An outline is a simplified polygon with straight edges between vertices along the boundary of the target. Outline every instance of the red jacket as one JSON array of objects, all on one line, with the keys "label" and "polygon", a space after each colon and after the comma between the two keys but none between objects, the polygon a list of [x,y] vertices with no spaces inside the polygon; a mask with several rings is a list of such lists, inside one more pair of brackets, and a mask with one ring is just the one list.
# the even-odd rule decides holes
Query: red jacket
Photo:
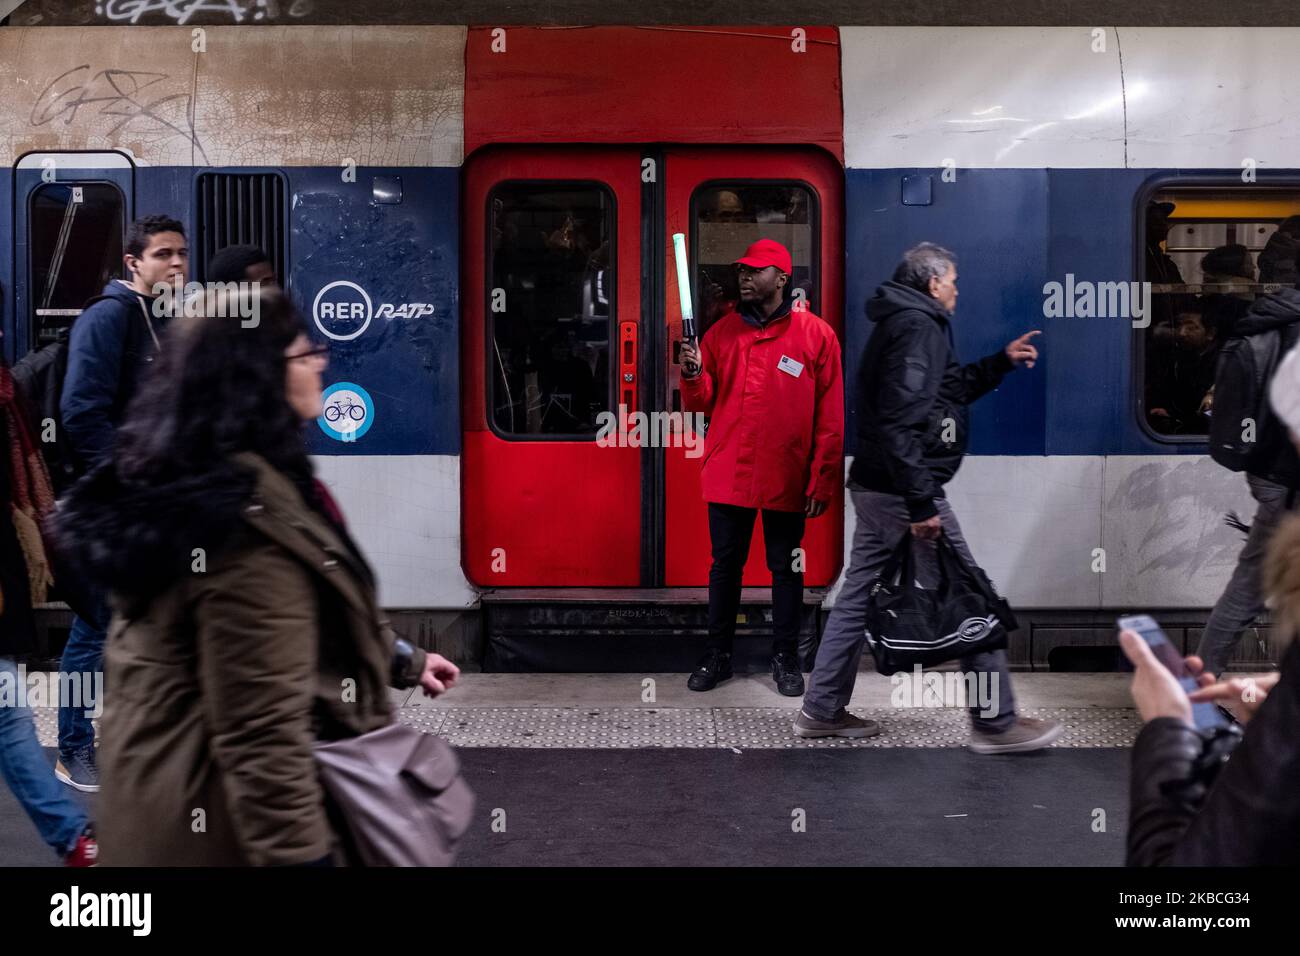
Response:
[{"label": "red jacket", "polygon": [[805,310],[785,313],[758,329],[734,310],[716,322],[701,340],[701,372],[693,379],[681,378],[681,391],[686,410],[710,415],[702,469],[703,498],[708,502],[781,511],[804,511],[807,496],[828,502],[843,479],[843,387],[840,345],[832,328],[819,317]]}]

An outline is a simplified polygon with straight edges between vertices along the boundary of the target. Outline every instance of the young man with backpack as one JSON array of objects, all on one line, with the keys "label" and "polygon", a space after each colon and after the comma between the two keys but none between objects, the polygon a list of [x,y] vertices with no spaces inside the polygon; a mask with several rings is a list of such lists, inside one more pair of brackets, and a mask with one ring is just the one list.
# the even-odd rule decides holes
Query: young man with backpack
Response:
[{"label": "young man with backpack", "polygon": [[1258,298],[1239,321],[1220,352],[1216,373],[1209,439],[1211,457],[1231,470],[1245,472],[1250,490],[1258,506],[1235,570],[1206,623],[1197,652],[1209,674],[1222,674],[1242,633],[1265,610],[1261,572],[1266,546],[1282,517],[1294,508],[1300,481],[1300,457],[1290,439],[1287,428],[1275,417],[1268,403],[1268,387],[1281,359],[1300,338],[1300,289],[1285,288]]},{"label": "young man with backpack", "polygon": [[[62,439],[81,473],[91,471],[111,455],[118,427],[146,366],[154,361],[166,316],[154,315],[155,286],[185,281],[188,270],[188,251],[183,224],[167,216],[155,215],[135,221],[127,232],[124,257],[128,278],[110,281],[73,323],[67,351],[67,369],[59,401],[63,432]],[[99,791],[92,722],[81,708],[59,707],[57,778],[83,792]],[[63,673],[100,672],[109,612],[104,594],[90,594],[84,616],[76,615],[60,666]]]}]

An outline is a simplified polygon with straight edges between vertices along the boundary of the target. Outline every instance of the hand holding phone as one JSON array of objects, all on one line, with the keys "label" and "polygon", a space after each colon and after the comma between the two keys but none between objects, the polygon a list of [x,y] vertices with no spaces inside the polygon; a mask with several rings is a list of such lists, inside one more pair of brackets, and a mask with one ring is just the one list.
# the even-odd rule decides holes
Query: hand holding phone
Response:
[{"label": "hand holding phone", "polygon": [[[1174,716],[1187,721],[1203,732],[1228,725],[1228,720],[1214,704],[1202,702],[1194,703],[1187,697],[1199,688],[1197,677],[1155,621],[1148,614],[1120,617],[1117,623],[1121,631],[1121,647],[1136,669],[1133,687],[1134,698],[1144,719],[1149,720],[1159,716]],[[1134,636],[1136,641],[1126,636],[1125,632]]]}]

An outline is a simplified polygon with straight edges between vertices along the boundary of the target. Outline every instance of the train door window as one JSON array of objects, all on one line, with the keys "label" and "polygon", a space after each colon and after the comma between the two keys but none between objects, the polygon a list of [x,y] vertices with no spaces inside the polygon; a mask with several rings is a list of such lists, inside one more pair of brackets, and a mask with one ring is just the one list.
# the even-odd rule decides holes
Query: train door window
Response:
[{"label": "train door window", "polygon": [[812,311],[817,312],[816,239],[818,232],[816,200],[812,189],[801,183],[760,182],[714,182],[705,183],[696,189],[691,200],[692,223],[695,233],[696,272],[696,314],[700,317],[699,332],[702,336],[711,324],[736,307],[739,299],[734,263],[752,243],[765,237],[783,244],[791,253],[794,271],[785,288],[786,299],[804,298]]},{"label": "train door window", "polygon": [[29,220],[31,277],[29,287],[33,308],[32,342],[39,344],[54,340],[80,313],[85,302],[100,294],[106,282],[123,276],[124,195],[115,184],[98,182],[70,183],[55,182],[39,186],[31,195]]},{"label": "train door window", "polygon": [[1218,350],[1257,297],[1297,283],[1296,264],[1300,243],[1300,190],[1257,185],[1242,187],[1190,186],[1160,190],[1146,204],[1143,279],[1151,284],[1150,322],[1144,331],[1142,369],[1143,414],[1148,427],[1158,436],[1203,438],[1208,432],[1208,416],[1212,414],[1214,374]]},{"label": "train door window", "polygon": [[260,249],[270,260],[275,276],[280,283],[287,283],[285,238],[286,234],[285,181],[278,173],[203,173],[198,176],[195,209],[195,270],[199,281],[208,281],[207,266],[216,252],[230,245],[250,245]]},{"label": "train door window", "polygon": [[599,183],[500,183],[489,195],[488,221],[490,248],[487,297],[491,333],[489,386],[490,420],[502,436],[595,437],[600,413],[611,410],[611,331],[615,317],[615,200],[610,190]]}]

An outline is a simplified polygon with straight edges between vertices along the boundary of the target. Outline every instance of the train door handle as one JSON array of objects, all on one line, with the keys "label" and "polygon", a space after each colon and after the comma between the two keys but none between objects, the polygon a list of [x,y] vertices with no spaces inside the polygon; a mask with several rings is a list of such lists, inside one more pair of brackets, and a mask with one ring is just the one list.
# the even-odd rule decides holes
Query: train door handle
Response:
[{"label": "train door handle", "polygon": [[636,410],[637,402],[637,391],[636,382],[638,351],[638,323],[633,321],[620,322],[619,345],[619,405],[625,408],[629,413]]}]

